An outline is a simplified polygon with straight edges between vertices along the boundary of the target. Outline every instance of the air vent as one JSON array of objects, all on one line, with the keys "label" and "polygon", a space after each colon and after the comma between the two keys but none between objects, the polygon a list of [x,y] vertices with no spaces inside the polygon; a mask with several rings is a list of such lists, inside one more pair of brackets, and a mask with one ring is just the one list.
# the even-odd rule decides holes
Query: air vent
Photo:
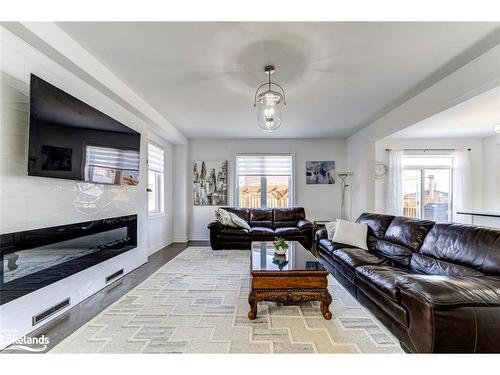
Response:
[{"label": "air vent", "polygon": [[110,275],[105,278],[105,282],[108,283],[113,280],[122,275],[123,275],[124,271],[124,269],[123,268],[118,271]]},{"label": "air vent", "polygon": [[38,314],[32,317],[32,325],[34,326],[44,320],[48,318],[62,309],[70,305],[70,298],[68,298],[63,301],[57,304]]}]

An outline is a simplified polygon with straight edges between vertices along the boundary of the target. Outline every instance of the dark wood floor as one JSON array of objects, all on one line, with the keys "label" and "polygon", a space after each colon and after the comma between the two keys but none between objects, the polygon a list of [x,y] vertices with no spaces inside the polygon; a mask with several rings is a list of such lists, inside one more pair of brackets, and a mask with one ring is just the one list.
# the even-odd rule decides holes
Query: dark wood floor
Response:
[{"label": "dark wood floor", "polygon": [[[75,306],[54,320],[42,326],[27,336],[32,337],[39,337],[43,335],[50,338],[50,342],[45,352],[47,352],[75,331],[125,294],[150,276],[165,264],[190,246],[209,246],[209,241],[190,241],[186,243],[174,243],[156,252],[149,257],[148,262],[123,277]],[[11,350],[8,347],[0,353],[19,353],[19,352]]]}]

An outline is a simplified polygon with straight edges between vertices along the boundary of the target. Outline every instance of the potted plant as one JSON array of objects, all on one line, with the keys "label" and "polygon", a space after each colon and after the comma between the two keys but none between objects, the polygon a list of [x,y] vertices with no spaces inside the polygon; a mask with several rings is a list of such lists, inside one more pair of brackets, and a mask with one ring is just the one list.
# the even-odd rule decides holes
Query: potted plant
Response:
[{"label": "potted plant", "polygon": [[284,255],[288,249],[288,244],[283,237],[276,237],[274,243],[275,253],[279,255]]}]

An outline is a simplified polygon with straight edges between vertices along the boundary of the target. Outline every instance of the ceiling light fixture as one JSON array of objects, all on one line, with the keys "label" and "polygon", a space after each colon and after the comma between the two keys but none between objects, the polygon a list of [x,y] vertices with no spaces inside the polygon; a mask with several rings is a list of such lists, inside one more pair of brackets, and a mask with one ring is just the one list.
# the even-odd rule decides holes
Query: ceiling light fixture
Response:
[{"label": "ceiling light fixture", "polygon": [[500,134],[500,124],[496,124],[498,125],[495,125],[494,129],[497,134]]},{"label": "ceiling light fixture", "polygon": [[[278,84],[271,81],[271,76],[275,71],[275,67],[272,65],[267,65],[264,70],[268,77],[268,82],[264,83],[256,90],[254,100],[254,105],[257,109],[257,118],[259,126],[266,131],[273,131],[279,128],[282,122],[283,112],[283,107],[286,106],[286,102],[284,89]],[[281,92],[272,90],[273,86],[277,87]],[[262,92],[261,89],[266,88],[268,89]]]}]

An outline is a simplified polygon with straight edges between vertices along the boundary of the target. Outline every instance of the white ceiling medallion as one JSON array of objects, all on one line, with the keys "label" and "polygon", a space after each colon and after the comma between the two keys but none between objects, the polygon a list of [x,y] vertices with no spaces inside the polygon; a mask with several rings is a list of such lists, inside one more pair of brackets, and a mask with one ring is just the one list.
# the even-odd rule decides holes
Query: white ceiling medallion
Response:
[{"label": "white ceiling medallion", "polygon": [[[279,128],[282,122],[283,114],[283,107],[286,106],[286,102],[284,89],[278,84],[271,81],[271,76],[275,71],[275,67],[272,65],[267,65],[264,70],[268,77],[268,81],[260,86],[255,92],[254,105],[257,109],[257,118],[259,126],[266,131],[273,131]],[[277,87],[281,92],[272,90]]]},{"label": "white ceiling medallion", "polygon": [[494,129],[497,134],[500,134],[500,124],[496,124],[498,125],[495,125]]}]

